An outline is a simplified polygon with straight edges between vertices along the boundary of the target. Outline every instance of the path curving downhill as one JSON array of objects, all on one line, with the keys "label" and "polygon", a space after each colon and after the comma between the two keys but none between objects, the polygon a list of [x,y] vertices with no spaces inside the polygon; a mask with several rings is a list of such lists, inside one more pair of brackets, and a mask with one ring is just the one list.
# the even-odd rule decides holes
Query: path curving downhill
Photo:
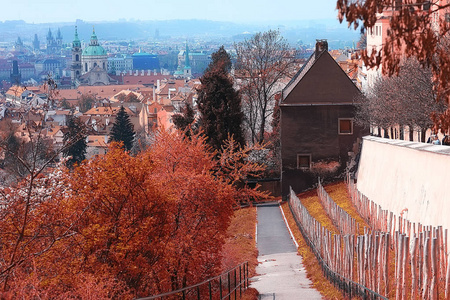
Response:
[{"label": "path curving downhill", "polygon": [[258,275],[252,278],[251,287],[257,289],[260,294],[260,299],[283,300],[308,299],[323,299],[319,292],[311,287],[312,283],[306,276],[306,272],[303,266],[301,256],[297,255],[297,249],[290,235],[280,210],[279,203],[266,203],[257,206],[257,245],[259,253],[258,259],[259,263],[256,269]]}]

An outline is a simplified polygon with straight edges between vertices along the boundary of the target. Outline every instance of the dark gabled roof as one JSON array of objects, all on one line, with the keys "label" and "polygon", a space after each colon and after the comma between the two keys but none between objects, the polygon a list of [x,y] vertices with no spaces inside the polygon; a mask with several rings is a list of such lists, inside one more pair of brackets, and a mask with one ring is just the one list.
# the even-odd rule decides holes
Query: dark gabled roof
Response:
[{"label": "dark gabled roof", "polygon": [[358,88],[339,65],[327,51],[324,51],[319,54],[313,53],[308,60],[297,73],[283,90],[280,105],[316,105],[339,104],[352,104],[355,97],[361,93]]}]

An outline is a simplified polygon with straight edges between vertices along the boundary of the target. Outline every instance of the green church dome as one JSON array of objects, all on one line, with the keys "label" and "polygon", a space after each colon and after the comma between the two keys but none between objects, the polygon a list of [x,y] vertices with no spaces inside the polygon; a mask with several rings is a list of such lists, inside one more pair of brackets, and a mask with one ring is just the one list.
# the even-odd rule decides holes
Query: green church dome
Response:
[{"label": "green church dome", "polygon": [[84,49],[82,53],[83,56],[96,56],[107,55],[107,53],[105,49],[101,46],[97,45],[99,46],[89,46]]},{"label": "green church dome", "polygon": [[107,55],[107,53],[105,49],[101,46],[99,45],[97,37],[95,33],[95,29],[93,29],[93,34],[92,34],[89,46],[84,49],[82,53],[82,56],[102,56]]}]

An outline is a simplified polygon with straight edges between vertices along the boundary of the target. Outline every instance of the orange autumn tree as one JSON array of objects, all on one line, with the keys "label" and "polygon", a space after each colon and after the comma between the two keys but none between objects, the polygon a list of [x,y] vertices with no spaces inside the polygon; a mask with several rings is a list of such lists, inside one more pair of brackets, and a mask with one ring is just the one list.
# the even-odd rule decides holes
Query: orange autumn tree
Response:
[{"label": "orange autumn tree", "polygon": [[[134,296],[145,296],[169,291],[197,283],[220,272],[221,262],[221,251],[235,203],[238,189],[233,185],[234,181],[217,172],[218,161],[214,158],[216,154],[209,149],[204,138],[198,135],[188,139],[181,133],[160,132],[150,149],[134,157],[114,145],[104,157],[98,157],[75,170],[69,182],[74,193],[70,196],[72,209],[83,215],[77,226],[77,234],[64,249],[70,248],[71,256],[55,264],[60,271],[60,281],[75,290],[73,278],[81,274],[94,274],[95,278],[109,277],[123,283]],[[243,173],[256,169],[257,165],[240,162],[235,167],[241,169],[234,178],[242,177]],[[232,160],[241,159],[242,155],[226,155]],[[122,291],[114,291],[122,296]],[[259,194],[253,190],[253,196]]]},{"label": "orange autumn tree", "polygon": [[[259,166],[245,161],[246,154],[240,149],[225,151],[226,162],[216,159],[218,154],[210,150],[203,137],[198,135],[188,139],[181,133],[160,132],[150,148],[134,157],[125,152],[118,144],[113,144],[106,155],[98,156],[69,172],[59,169],[36,179],[33,189],[38,197],[27,198],[27,191],[10,188],[1,190],[4,201],[11,199],[10,207],[1,211],[0,234],[2,244],[0,248],[2,291],[5,298],[35,297],[40,298],[89,298],[102,299],[119,298],[124,299],[150,295],[169,291],[197,283],[220,272],[222,258],[221,253],[230,219],[239,193],[247,193],[257,197],[258,192],[236,185],[237,180],[257,170]],[[32,199],[24,233],[19,240],[17,232],[24,220],[16,218],[17,212],[22,212],[27,199]],[[218,165],[226,165],[228,170],[222,173]]]},{"label": "orange autumn tree", "polygon": [[[74,228],[77,217],[71,212],[66,211],[64,201],[69,189],[63,184],[64,171],[59,167],[46,174],[41,173],[37,175],[33,173],[15,186],[5,187],[0,187],[0,197],[1,201],[0,216],[0,297],[7,298],[15,298],[27,295],[31,297],[42,294],[39,289],[40,279],[32,274],[36,272],[37,263],[45,259],[55,245],[75,234]],[[66,221],[69,216],[70,221]]]}]

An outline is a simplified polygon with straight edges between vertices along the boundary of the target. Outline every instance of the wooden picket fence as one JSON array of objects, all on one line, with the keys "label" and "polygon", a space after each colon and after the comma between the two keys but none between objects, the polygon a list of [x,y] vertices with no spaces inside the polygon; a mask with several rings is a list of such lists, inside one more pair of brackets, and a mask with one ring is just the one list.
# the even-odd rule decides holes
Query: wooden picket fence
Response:
[{"label": "wooden picket fence", "polygon": [[335,203],[325,190],[319,177],[318,182],[317,194],[327,214],[331,219],[336,227],[337,227],[341,234],[359,234],[359,223],[353,218],[343,209]]},{"label": "wooden picket fence", "polygon": [[395,299],[450,299],[449,283],[450,275],[448,248],[448,230],[441,227],[425,226],[419,223],[411,222],[382,208],[359,192],[354,181],[347,176],[348,189],[353,203],[361,215],[374,231],[383,231],[387,237],[384,243],[390,243],[393,253],[392,261],[385,261],[395,265],[394,277],[396,286],[392,286],[392,291],[395,290]]},{"label": "wooden picket fence", "polygon": [[[356,234],[337,235],[333,234],[320,224],[316,219],[312,217],[291,188],[290,195],[289,206],[303,235],[318,259],[326,276],[340,288],[349,296],[359,296],[365,299],[388,299],[361,283],[368,273],[368,269],[357,268],[356,261],[362,266],[369,266],[360,262],[370,262],[367,255],[358,256],[358,260],[355,259],[358,251],[364,243],[364,239],[358,239]],[[356,267],[358,274],[354,271]],[[359,279],[359,281],[353,280],[355,278]]]},{"label": "wooden picket fence", "polygon": [[290,207],[303,233],[316,250],[316,256],[320,257],[330,270],[338,275],[331,278],[342,277],[346,281],[355,283],[359,286],[358,290],[363,290],[374,298],[383,298],[382,296],[392,299],[450,299],[449,288],[450,273],[447,237],[447,230],[441,226],[435,227],[414,223],[383,209],[358,191],[354,182],[347,177],[348,189],[354,205],[370,227],[364,229],[364,234],[359,235],[359,226],[357,222],[333,201],[319,181],[318,194],[326,212],[339,230],[341,234],[333,234],[312,217],[292,190],[290,196]]}]

